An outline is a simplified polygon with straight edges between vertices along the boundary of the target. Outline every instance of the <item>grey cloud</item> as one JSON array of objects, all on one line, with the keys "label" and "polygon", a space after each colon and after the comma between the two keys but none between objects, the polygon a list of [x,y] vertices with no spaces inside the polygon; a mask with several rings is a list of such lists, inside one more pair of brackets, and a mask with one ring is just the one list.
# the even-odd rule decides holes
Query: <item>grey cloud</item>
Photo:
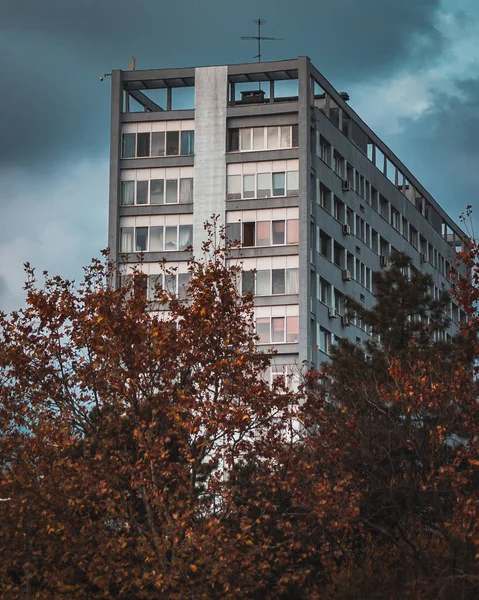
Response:
[{"label": "grey cloud", "polygon": [[429,59],[442,48],[443,41],[433,25],[440,0],[405,0],[401,2],[378,0],[337,0],[328,4],[312,0],[244,0],[238,4],[217,0],[162,2],[142,0],[132,3],[128,0],[86,0],[76,3],[59,0],[7,0],[2,11],[0,57],[4,85],[0,99],[0,164],[23,164],[33,167],[74,159],[78,156],[106,155],[108,144],[109,96],[108,81],[100,85],[99,74],[112,68],[128,68],[132,54],[136,54],[138,68],[251,61],[256,51],[254,43],[241,41],[239,36],[255,34],[254,17],[269,17],[264,35],[284,37],[284,41],[264,43],[264,58],[271,59],[306,55],[339,86],[356,79],[378,76],[387,69],[391,71],[403,62]]}]

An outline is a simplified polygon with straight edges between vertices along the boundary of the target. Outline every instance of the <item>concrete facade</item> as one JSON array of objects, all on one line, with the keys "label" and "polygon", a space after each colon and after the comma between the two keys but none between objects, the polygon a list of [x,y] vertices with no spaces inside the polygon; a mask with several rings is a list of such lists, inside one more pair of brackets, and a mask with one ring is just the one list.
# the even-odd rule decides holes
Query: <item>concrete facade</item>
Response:
[{"label": "concrete facade", "polygon": [[[234,239],[240,238],[243,245],[232,254],[244,261],[244,287],[254,286],[257,324],[264,348],[274,347],[277,352],[272,373],[293,373],[298,363],[321,364],[335,340],[346,336],[360,344],[371,334],[359,321],[348,322],[341,296],[348,294],[369,307],[374,304],[373,272],[385,267],[393,248],[410,255],[416,268],[433,275],[433,295],[450,288],[448,273],[464,234],[403,164],[347,104],[347,94],[337,92],[305,56],[294,60],[226,66],[122,72],[113,70],[112,81],[109,245],[118,263],[121,253],[129,253],[129,263],[137,262],[137,252],[144,252],[144,269],[152,278],[161,272],[158,262],[162,258],[185,274],[189,254],[184,245],[190,242],[197,257],[204,237],[203,223],[217,213]],[[185,106],[176,101],[176,94],[194,86],[194,106]],[[451,333],[464,315],[451,303]],[[183,282],[178,275],[177,293]],[[163,104],[155,98],[163,93]]]}]

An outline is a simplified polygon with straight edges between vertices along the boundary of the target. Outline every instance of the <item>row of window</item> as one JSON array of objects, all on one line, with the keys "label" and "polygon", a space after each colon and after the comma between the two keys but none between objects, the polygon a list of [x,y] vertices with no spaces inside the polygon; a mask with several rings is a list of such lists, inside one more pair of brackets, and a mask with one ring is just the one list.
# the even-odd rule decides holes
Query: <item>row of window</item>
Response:
[{"label": "row of window", "polygon": [[186,155],[194,155],[194,130],[186,130],[184,131],[168,131],[133,133],[124,133],[122,137],[122,158],[155,157]]},{"label": "row of window", "polygon": [[298,171],[282,171],[284,172],[264,173],[237,175],[228,175],[227,182],[227,199],[233,199],[265,198],[269,197],[297,195],[299,187],[299,175]]},{"label": "row of window", "polygon": [[148,275],[147,294],[148,300],[154,300],[157,288],[161,288],[171,294],[176,296],[181,299],[187,298],[187,293],[189,282],[191,277],[191,273],[172,273],[168,274]]},{"label": "row of window", "polygon": [[141,252],[155,252],[181,250],[185,250],[192,245],[193,239],[193,225],[173,225],[175,226],[125,227],[120,228],[120,253]]},{"label": "row of window", "polygon": [[297,343],[299,340],[299,316],[282,316],[280,317],[256,317],[256,332],[259,337],[259,344],[280,343]]},{"label": "row of window", "polygon": [[288,219],[281,220],[235,223],[229,223],[227,227],[228,238],[233,241],[240,241],[243,247],[258,246],[265,246],[291,244],[299,244],[299,219]]},{"label": "row of window", "polygon": [[[450,264],[408,221],[397,209],[336,151],[332,152],[331,145],[317,132],[318,145],[317,150],[318,155],[331,167],[331,154],[333,154],[332,168],[341,178],[349,183],[349,188],[357,193],[417,250],[419,251],[423,258],[440,271],[443,276],[450,277]],[[345,205],[323,184],[316,180],[316,200],[320,205],[342,223],[348,223],[352,231],[367,244],[367,225],[361,229],[355,226],[353,215],[350,219],[346,211]],[[413,202],[427,220],[429,218],[429,212],[431,208],[423,197],[416,197]],[[351,210],[347,209],[348,213],[354,215]],[[380,251],[381,254],[390,254],[387,252]],[[377,248],[373,245],[373,249],[378,252]],[[410,201],[412,200],[405,194]]]},{"label": "row of window", "polygon": [[121,204],[126,206],[131,205],[144,205],[149,204],[154,205],[184,203],[193,203],[193,178],[182,178],[180,179],[154,179],[147,181],[121,181]]},{"label": "row of window", "polygon": [[242,293],[250,293],[258,296],[262,295],[299,294],[299,269],[295,268],[291,269],[283,269],[262,270],[252,271],[244,271],[242,274]]},{"label": "row of window", "polygon": [[248,151],[265,150],[298,147],[299,143],[298,138],[298,125],[287,125],[285,126],[272,126],[248,128],[244,128],[240,129],[236,128],[230,129],[228,133],[228,151]]}]

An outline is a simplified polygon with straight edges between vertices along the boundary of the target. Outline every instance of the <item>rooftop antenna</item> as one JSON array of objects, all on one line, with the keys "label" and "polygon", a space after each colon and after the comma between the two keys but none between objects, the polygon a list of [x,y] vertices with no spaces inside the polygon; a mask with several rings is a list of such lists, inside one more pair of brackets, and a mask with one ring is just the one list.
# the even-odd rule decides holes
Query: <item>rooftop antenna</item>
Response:
[{"label": "rooftop antenna", "polygon": [[258,47],[258,54],[253,58],[257,58],[260,63],[262,58],[261,49],[261,40],[273,41],[277,41],[285,39],[283,38],[279,38],[263,36],[261,34],[261,30],[262,26],[267,22],[262,19],[258,19],[254,21],[256,22],[258,29],[256,36],[241,36],[241,40],[256,40]]}]

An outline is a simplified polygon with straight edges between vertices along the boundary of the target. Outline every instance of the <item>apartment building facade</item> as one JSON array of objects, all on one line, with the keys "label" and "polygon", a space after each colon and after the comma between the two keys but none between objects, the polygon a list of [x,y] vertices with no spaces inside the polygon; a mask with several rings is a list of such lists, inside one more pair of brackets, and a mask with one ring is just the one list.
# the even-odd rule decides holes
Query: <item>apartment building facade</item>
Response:
[{"label": "apartment building facade", "polygon": [[[190,245],[197,257],[206,235],[202,224],[218,214],[231,239],[239,240],[240,246],[232,251],[232,259],[243,265],[242,290],[255,293],[255,317],[260,346],[277,350],[270,375],[283,374],[290,376],[303,361],[317,366],[327,357],[331,344],[345,336],[361,345],[371,333],[364,324],[345,314],[344,296],[349,294],[369,308],[374,304],[373,272],[386,267],[390,253],[395,249],[410,255],[415,268],[433,275],[433,295],[450,288],[449,273],[464,234],[403,164],[349,106],[347,94],[337,92],[305,56],[293,60],[208,67],[112,72],[109,244],[120,272],[126,273],[143,253],[142,268],[149,277],[149,291],[158,283],[185,297],[188,280],[187,268]],[[450,308],[451,333],[464,316],[452,301]],[[159,260],[177,268],[176,276],[163,277]],[[127,254],[128,265],[122,264],[121,256]]]}]

